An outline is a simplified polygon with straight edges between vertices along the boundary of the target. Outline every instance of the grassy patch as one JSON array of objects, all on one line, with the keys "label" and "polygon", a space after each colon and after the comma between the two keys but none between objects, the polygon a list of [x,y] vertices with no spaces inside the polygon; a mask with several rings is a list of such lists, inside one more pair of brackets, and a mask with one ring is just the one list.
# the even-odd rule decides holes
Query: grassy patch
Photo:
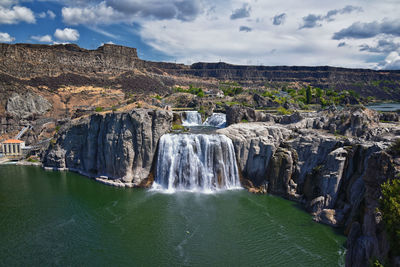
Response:
[{"label": "grassy patch", "polygon": [[290,115],[294,112],[293,111],[285,108],[281,106],[277,108],[277,114],[282,115]]},{"label": "grassy patch", "polygon": [[172,130],[176,131],[181,130],[185,130],[185,127],[181,125],[177,124],[173,124],[172,126]]}]

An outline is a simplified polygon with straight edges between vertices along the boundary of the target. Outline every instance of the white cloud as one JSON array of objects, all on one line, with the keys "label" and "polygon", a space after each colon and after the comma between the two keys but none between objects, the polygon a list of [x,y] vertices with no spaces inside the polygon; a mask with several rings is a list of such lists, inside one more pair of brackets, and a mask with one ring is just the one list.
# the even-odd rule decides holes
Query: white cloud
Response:
[{"label": "white cloud", "polygon": [[54,19],[56,16],[56,15],[53,11],[49,10],[48,9],[47,14],[50,19]]},{"label": "white cloud", "polygon": [[[251,16],[246,19],[246,26],[252,29],[244,38],[243,33],[237,30],[243,22],[229,19],[231,11],[235,7],[242,5],[243,1],[233,0],[229,2],[219,3],[215,2],[217,18],[212,20],[204,13],[194,21],[184,23],[176,20],[158,21],[143,21],[139,33],[143,40],[153,48],[166,54],[180,62],[188,62],[207,61],[216,62],[220,60],[236,64],[293,65],[326,65],[359,68],[376,68],[379,60],[364,52],[359,52],[359,46],[366,40],[350,40],[347,46],[338,47],[339,41],[332,40],[333,34],[339,30],[347,27],[356,21],[365,21],[378,19],[383,17],[398,18],[398,14],[393,9],[394,3],[388,0],[364,2],[359,0],[327,2],[322,10],[318,0],[311,0],[305,4],[303,1],[294,0],[280,1],[251,1],[252,11]],[[331,10],[340,10],[350,4],[363,7],[364,13],[355,12],[348,16],[341,16],[320,27],[299,31],[299,27],[303,22],[302,18],[310,14],[325,14]],[[271,24],[271,18],[283,12],[287,13],[286,22],[278,27]]]},{"label": "white cloud", "polygon": [[104,25],[120,23],[131,23],[139,19],[143,18],[151,20],[170,20],[175,19],[179,21],[194,21],[198,15],[203,13],[203,1],[197,0],[149,0],[145,1],[131,0],[107,0],[96,4],[90,3],[86,5],[69,6],[62,8],[63,21],[69,25],[77,25],[81,24],[90,25],[95,25],[99,24]]},{"label": "white cloud", "polygon": [[16,24],[20,22],[34,23],[36,22],[35,17],[31,9],[25,7],[19,6],[8,7],[2,6],[0,4],[0,24]]},{"label": "white cloud", "polygon": [[[92,30],[114,39],[121,37],[108,32],[101,26],[124,23],[136,26],[134,34],[138,34],[145,43],[168,56],[181,62],[211,61],[215,62],[220,60],[236,64],[293,65],[326,65],[350,67],[378,68],[381,61],[389,55],[388,49],[378,55],[368,51],[360,51],[360,46],[371,47],[377,42],[375,37],[359,40],[355,39],[347,40],[345,46],[342,40],[333,40],[332,36],[338,31],[348,28],[356,22],[365,23],[385,20],[395,21],[399,19],[397,8],[398,0],[341,0],[324,2],[322,7],[319,0],[310,0],[306,1],[290,0],[283,1],[277,0],[262,1],[254,0],[226,0],[222,1],[206,0],[93,0],[89,1],[79,0],[58,0],[66,5],[62,10],[63,22],[69,25],[83,25]],[[299,31],[300,26],[304,26],[304,18],[315,13],[324,20],[320,27],[309,27]],[[278,14],[285,14],[285,21],[278,27],[271,23]],[[237,19],[231,20],[233,10]],[[242,25],[242,33],[238,30]]]},{"label": "white cloud", "polygon": [[106,44],[114,45],[115,43],[111,41],[105,43],[101,43],[100,47],[101,46],[102,46]]},{"label": "white cloud", "polygon": [[32,36],[31,38],[36,41],[46,43],[52,43],[53,41],[51,36],[49,35],[45,35],[43,36]]},{"label": "white cloud", "polygon": [[54,34],[54,35],[58,40],[65,41],[76,41],[78,40],[80,36],[78,31],[74,29],[68,28],[63,29],[65,30],[57,29]]},{"label": "white cloud", "polygon": [[398,52],[391,52],[380,65],[380,68],[383,69],[389,70],[393,69],[400,69],[400,56]]},{"label": "white cloud", "polygon": [[12,42],[16,39],[8,34],[8,33],[0,32],[0,42]]},{"label": "white cloud", "polygon": [[18,1],[14,0],[0,0],[0,6],[3,7],[9,7],[18,3]]},{"label": "white cloud", "polygon": [[56,15],[53,11],[49,10],[46,12],[42,12],[36,15],[40,18],[43,19],[47,17],[51,19],[53,19],[57,16]]},{"label": "white cloud", "polygon": [[90,25],[101,24],[107,24],[118,23],[123,19],[123,15],[116,11],[111,7],[107,6],[105,2],[101,2],[100,4],[92,6],[83,7],[66,7],[62,8],[62,12],[63,20],[66,24],[73,25],[86,24]]}]

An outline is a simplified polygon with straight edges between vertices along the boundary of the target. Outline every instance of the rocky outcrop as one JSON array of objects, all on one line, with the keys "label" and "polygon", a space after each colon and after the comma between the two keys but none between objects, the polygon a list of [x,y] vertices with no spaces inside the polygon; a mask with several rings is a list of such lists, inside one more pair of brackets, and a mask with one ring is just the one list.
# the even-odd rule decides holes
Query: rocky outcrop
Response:
[{"label": "rocky outcrop", "polygon": [[[388,179],[396,177],[393,159],[384,151],[396,137],[400,126],[385,130],[386,125],[379,124],[378,113],[363,109],[350,109],[336,112],[326,111],[310,116],[299,116],[298,120],[289,121],[279,124],[273,122],[239,123],[218,131],[230,137],[233,141],[240,169],[244,177],[249,180],[246,186],[256,186],[251,192],[263,192],[260,188],[267,188],[267,192],[300,202],[312,214],[315,221],[337,227],[342,226],[348,231],[349,237],[347,246],[348,250],[346,266],[369,266],[373,258],[382,261],[388,256],[389,247],[382,222],[382,216],[377,209],[380,196],[380,185]],[[332,131],[328,125],[337,125],[337,130]],[[275,117],[273,121],[282,121],[282,117]]]},{"label": "rocky outcrop", "polygon": [[59,169],[70,169],[92,177],[100,177],[115,181],[121,182],[128,186],[137,186],[149,177],[157,147],[158,141],[161,136],[170,130],[172,119],[172,113],[166,111],[158,110],[137,109],[127,113],[118,113],[98,114],[87,117],[71,123],[65,130],[61,131],[57,140],[48,150],[44,156],[43,161],[44,166]]},{"label": "rocky outcrop", "polygon": [[282,141],[289,138],[290,134],[289,130],[283,127],[270,125],[261,123],[243,123],[239,124],[235,124],[225,129],[218,130],[218,132],[227,136],[231,139],[234,145],[237,159],[240,169],[245,177],[249,177],[255,185],[261,185],[265,180],[268,167],[271,158]]},{"label": "rocky outcrop", "polygon": [[[351,222],[347,243],[346,266],[368,266],[372,264],[372,260],[377,260],[382,263],[388,260],[388,254],[390,249],[390,245],[384,227],[384,223],[382,220],[382,215],[379,209],[379,200],[382,196],[380,186],[389,179],[395,177],[396,172],[392,158],[386,153],[381,151],[373,154],[368,160],[367,166],[364,175],[362,176],[365,187],[364,201],[362,209],[360,209],[360,215]],[[399,266],[395,264],[392,266]]]},{"label": "rocky outcrop", "polygon": [[13,45],[7,44],[0,44],[0,70],[15,77],[22,78],[31,78],[41,76],[57,76],[62,73],[75,72],[87,73],[88,74],[95,72],[102,72],[117,73],[123,70],[127,71],[135,68],[139,61],[136,49],[122,46],[105,44],[95,50],[86,50],[74,44],[56,45],[18,44]]},{"label": "rocky outcrop", "polygon": [[237,123],[244,122],[242,121],[251,122],[262,122],[273,121],[273,117],[271,115],[261,112],[256,111],[252,108],[246,107],[239,105],[234,105],[232,106],[227,106],[226,109],[226,113],[227,125],[231,125]]},{"label": "rocky outcrop", "polygon": [[52,107],[51,103],[40,95],[34,94],[30,92],[25,94],[21,94],[14,93],[7,101],[6,112],[11,116],[19,119],[23,119],[32,118],[38,115],[42,115],[49,111]]}]

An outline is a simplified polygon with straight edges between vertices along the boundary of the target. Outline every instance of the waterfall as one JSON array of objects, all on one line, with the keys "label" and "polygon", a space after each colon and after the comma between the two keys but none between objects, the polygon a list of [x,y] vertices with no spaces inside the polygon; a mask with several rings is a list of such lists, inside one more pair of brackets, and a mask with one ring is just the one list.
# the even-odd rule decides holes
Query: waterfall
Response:
[{"label": "waterfall", "polygon": [[212,116],[208,117],[206,121],[202,124],[206,126],[211,126],[219,128],[225,128],[226,126],[226,114],[220,113],[213,113]]},{"label": "waterfall", "polygon": [[215,134],[211,135],[201,134],[165,134],[160,138],[155,181],[153,185],[153,189],[160,189],[169,192],[180,190],[210,192],[226,189],[235,189],[240,188],[239,172],[236,163],[236,159],[232,142],[227,136]]},{"label": "waterfall", "polygon": [[199,113],[196,111],[184,111],[186,112],[182,113],[182,125],[185,126],[197,126],[202,125],[202,119],[200,113]]}]

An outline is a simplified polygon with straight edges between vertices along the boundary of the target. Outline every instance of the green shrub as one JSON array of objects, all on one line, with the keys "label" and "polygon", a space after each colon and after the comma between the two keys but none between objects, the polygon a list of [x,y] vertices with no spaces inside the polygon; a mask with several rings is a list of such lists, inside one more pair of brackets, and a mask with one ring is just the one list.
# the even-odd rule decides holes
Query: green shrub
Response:
[{"label": "green shrub", "polygon": [[247,123],[249,121],[246,119],[242,119],[241,122],[243,123]]},{"label": "green shrub", "polygon": [[26,160],[29,162],[35,163],[39,162],[39,160],[35,158],[34,158],[31,157]]},{"label": "green shrub", "polygon": [[222,87],[220,88],[224,93],[225,96],[234,96],[242,93],[243,92],[243,88],[241,87],[234,87],[228,86],[230,87]]},{"label": "green shrub", "polygon": [[240,104],[239,102],[233,102],[229,101],[225,103],[229,106],[237,105],[241,105]]},{"label": "green shrub", "polygon": [[61,127],[59,126],[61,125],[57,125],[55,128],[55,132],[58,133]]},{"label": "green shrub", "polygon": [[293,113],[293,111],[287,109],[281,106],[277,108],[277,113],[280,115],[289,115]]},{"label": "green shrub", "polygon": [[312,95],[311,88],[309,85],[306,90],[306,104],[310,104],[312,99]]},{"label": "green shrub", "polygon": [[395,179],[391,181],[388,181],[381,185],[382,193],[382,198],[380,201],[380,207],[383,214],[383,219],[385,226],[391,245],[392,252],[396,255],[400,255],[400,200],[400,179]]},{"label": "green shrub", "polygon": [[103,107],[96,107],[95,110],[97,112],[102,112],[104,110]]},{"label": "green shrub", "polygon": [[316,89],[315,87],[316,95],[317,97],[321,98],[323,93],[322,89],[318,87]]},{"label": "green shrub", "polygon": [[183,130],[186,128],[184,126],[177,124],[173,124],[172,126],[172,130]]}]

